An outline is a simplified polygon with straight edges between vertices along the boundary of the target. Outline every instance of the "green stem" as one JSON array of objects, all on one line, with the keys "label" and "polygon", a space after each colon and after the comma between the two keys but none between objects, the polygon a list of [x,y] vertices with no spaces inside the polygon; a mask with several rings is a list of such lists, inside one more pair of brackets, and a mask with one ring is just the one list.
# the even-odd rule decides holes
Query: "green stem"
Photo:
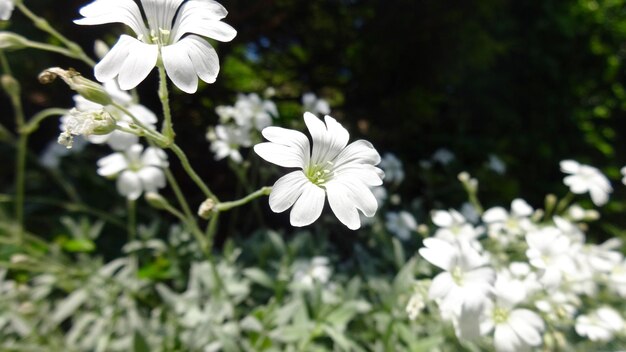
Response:
[{"label": "green stem", "polygon": [[65,56],[76,59],[81,59],[81,57],[75,53],[67,49],[44,43],[32,41],[28,40],[26,44],[29,48],[56,53]]},{"label": "green stem", "polygon": [[136,200],[127,199],[127,230],[128,234],[129,242],[135,241],[137,237],[137,231],[136,208]]},{"label": "green stem", "polygon": [[15,217],[17,224],[17,241],[20,245],[23,241],[24,225],[24,210],[25,176],[26,154],[28,142],[28,134],[20,133],[18,141],[17,149],[16,172],[15,183],[16,187],[15,194],[16,192],[15,205]]},{"label": "green stem", "polygon": [[219,203],[219,200],[216,196],[210,189],[202,180],[192,167],[187,157],[180,147],[175,144],[171,144],[170,148],[177,156],[179,159],[183,168],[201,190],[207,198],[212,199],[215,203]]},{"label": "green stem", "polygon": [[54,108],[50,108],[41,111],[32,117],[25,126],[24,125],[19,133],[31,134],[36,131],[41,123],[47,118],[53,116],[62,116],[68,113],[68,109]]},{"label": "green stem", "polygon": [[95,66],[95,62],[87,56],[80,46],[74,42],[68,39],[57,31],[43,18],[36,15],[26,7],[22,1],[18,1],[15,5],[22,13],[32,21],[35,26],[58,40],[69,49],[68,53],[63,53],[63,54],[80,60],[91,66]]},{"label": "green stem", "polygon": [[266,186],[252,193],[241,199],[233,201],[218,203],[216,209],[221,212],[230,210],[233,208],[241,206],[246,204],[255,199],[260,197],[269,195],[271,193],[272,187],[268,187]]},{"label": "green stem", "polygon": [[173,127],[170,105],[169,100],[169,93],[167,85],[167,75],[164,66],[161,62],[158,66],[159,76],[160,81],[158,94],[162,104],[164,117],[164,120],[162,128],[162,134],[173,144],[175,137],[175,133]]}]

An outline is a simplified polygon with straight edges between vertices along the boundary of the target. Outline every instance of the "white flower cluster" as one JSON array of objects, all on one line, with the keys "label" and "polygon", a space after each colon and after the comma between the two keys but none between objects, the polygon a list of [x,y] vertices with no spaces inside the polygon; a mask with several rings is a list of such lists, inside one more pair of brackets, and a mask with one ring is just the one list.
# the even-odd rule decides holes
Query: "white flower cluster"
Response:
[{"label": "white flower cluster", "polygon": [[[584,221],[597,219],[597,212],[586,210],[575,204],[559,210],[555,203],[553,209],[535,210],[523,199],[514,199],[509,210],[499,207],[488,209],[482,214],[481,225],[473,224],[456,210],[432,212],[432,221],[436,227],[433,236],[423,241],[424,247],[419,250],[420,256],[443,271],[432,280],[427,297],[436,302],[443,320],[452,322],[458,339],[468,341],[490,336],[496,351],[521,351],[547,343],[545,339],[546,325],[573,330],[581,337],[594,341],[609,341],[617,335],[626,335],[623,313],[609,306],[626,297],[626,261],[620,251],[621,241],[615,237],[599,245],[586,242]],[[608,189],[600,173],[585,167],[581,175],[576,175],[571,161],[562,168],[575,174],[564,182],[578,191],[585,189],[596,193],[595,200],[605,199],[597,194],[602,190],[606,194]],[[594,304],[594,297],[615,297],[614,303],[610,299]],[[407,309],[413,317],[418,296]]]}]

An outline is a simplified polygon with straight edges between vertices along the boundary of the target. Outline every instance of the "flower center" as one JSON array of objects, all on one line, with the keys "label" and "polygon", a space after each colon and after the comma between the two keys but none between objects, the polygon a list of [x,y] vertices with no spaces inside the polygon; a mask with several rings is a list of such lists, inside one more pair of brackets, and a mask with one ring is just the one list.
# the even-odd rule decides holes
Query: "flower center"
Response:
[{"label": "flower center", "polygon": [[305,173],[306,177],[314,184],[318,186],[323,186],[326,182],[332,178],[332,168],[333,164],[330,160],[323,164],[316,164],[310,165],[307,169]]},{"label": "flower center", "polygon": [[451,275],[454,281],[458,286],[462,286],[463,282],[463,271],[460,266],[456,266],[451,272]]},{"label": "flower center", "polygon": [[157,44],[160,46],[164,46],[169,44],[171,32],[172,31],[160,28],[159,28],[158,32],[154,30],[150,30],[150,40],[152,44]]},{"label": "flower center", "polygon": [[509,313],[510,312],[506,309],[501,307],[495,307],[492,314],[493,314],[493,321],[497,324],[495,325],[504,323],[508,321]]}]

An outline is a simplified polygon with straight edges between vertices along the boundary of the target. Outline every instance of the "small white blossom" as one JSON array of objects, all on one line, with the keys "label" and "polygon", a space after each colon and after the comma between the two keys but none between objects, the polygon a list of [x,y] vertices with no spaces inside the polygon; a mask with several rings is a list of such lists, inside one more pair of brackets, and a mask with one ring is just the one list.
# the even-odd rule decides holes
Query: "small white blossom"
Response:
[{"label": "small white blossom", "polygon": [[623,167],[622,167],[620,171],[622,175],[622,180],[621,180],[624,185],[626,185],[626,166],[625,166]]},{"label": "small white blossom", "polygon": [[589,338],[592,341],[610,341],[616,333],[624,333],[625,326],[623,319],[617,311],[609,307],[602,307],[588,315],[579,315],[576,320],[575,330],[580,336]]},{"label": "small white blossom", "polygon": [[410,298],[405,310],[410,320],[415,320],[419,314],[423,311],[426,306],[425,298],[425,293],[421,289],[420,284],[418,283],[414,293]]},{"label": "small white blossom", "polygon": [[312,138],[312,149],[307,137],[302,132],[276,127],[267,127],[262,132],[263,136],[270,141],[255,145],[254,150],[261,157],[267,161],[280,166],[300,169],[281,177],[274,185],[269,198],[270,209],[279,214],[293,206],[290,215],[290,221],[293,226],[306,226],[318,219],[321,214],[327,196],[331,208],[340,221],[351,229],[358,229],[360,225],[359,210],[368,217],[374,216],[378,206],[377,202],[370,188],[382,184],[383,171],[375,166],[380,162],[380,155],[368,141],[359,140],[347,145],[349,138],[349,132],[330,116],[325,116],[325,124],[313,114],[305,113],[304,119]]},{"label": "small white blossom", "polygon": [[385,182],[399,184],[404,180],[405,176],[402,161],[395,156],[394,154],[390,153],[385,153],[383,156],[379,166],[385,173]]},{"label": "small white blossom", "polygon": [[117,188],[119,193],[131,200],[136,200],[144,192],[155,192],[160,188],[165,187],[166,183],[165,176],[162,168],[168,167],[167,157],[164,151],[158,148],[150,147],[144,150],[143,146],[137,144],[132,146],[126,152],[117,152],[98,160],[98,174],[105,177],[117,177]]},{"label": "small white blossom", "polygon": [[429,292],[429,298],[439,300],[440,310],[449,312],[454,316],[460,316],[462,312],[477,312],[482,311],[491,291],[495,276],[494,270],[487,266],[488,260],[466,242],[458,242],[454,244],[435,238],[428,238],[423,241],[425,247],[419,250],[419,254],[430,263],[444,270],[433,279]]},{"label": "small white blossom", "polygon": [[507,172],[506,171],[507,168],[505,163],[499,158],[496,155],[492,154],[489,157],[487,165],[489,169],[490,169],[498,174],[502,175]]},{"label": "small white blossom", "polygon": [[569,238],[562,233],[559,229],[550,226],[526,234],[526,239],[528,246],[526,253],[530,264],[536,268],[542,270],[541,281],[546,285],[553,287],[561,283],[564,274],[570,274],[575,273],[576,267],[572,257],[571,242]]},{"label": "small white blossom", "polygon": [[293,279],[296,286],[300,288],[309,289],[313,288],[316,282],[322,284],[324,284],[328,282],[332,273],[332,269],[330,266],[328,257],[316,256],[310,260],[302,261],[297,261],[294,265],[294,274]]},{"label": "small white blossom", "polygon": [[329,104],[325,99],[319,98],[313,93],[305,93],[302,97],[302,103],[304,111],[308,111],[316,115],[326,115],[330,114],[331,109]]},{"label": "small white blossom", "polygon": [[585,209],[581,207],[581,206],[577,204],[573,204],[568,208],[567,213],[567,217],[571,220],[576,222],[585,221],[591,221],[599,219],[600,216],[597,210],[593,209]]},{"label": "small white blossom", "polygon": [[613,190],[609,180],[597,168],[590,166],[581,164],[573,160],[565,160],[560,162],[561,171],[569,175],[564,178],[564,184],[568,186],[571,192],[577,194],[589,193],[593,202],[596,206],[600,206],[606,204],[610,194]]},{"label": "small white blossom", "polygon": [[233,117],[237,125],[250,129],[254,128],[260,131],[267,127],[272,125],[273,118],[278,116],[278,111],[276,105],[273,101],[260,98],[258,94],[252,93],[247,95],[239,94],[236,104],[235,104]]},{"label": "small white blossom", "polygon": [[210,131],[207,135],[207,137],[211,142],[211,151],[214,152],[216,161],[228,157],[236,163],[241,163],[243,159],[239,151],[240,147],[250,147],[252,144],[249,131],[238,126],[224,125],[217,125],[214,130]]},{"label": "small white blossom", "polygon": [[480,220],[480,215],[477,209],[473,204],[469,202],[464,202],[461,207],[460,212],[468,221],[475,224],[476,223]]},{"label": "small white blossom", "polygon": [[499,240],[503,243],[508,243],[513,239],[501,235],[519,236],[535,228],[529,218],[532,214],[533,210],[527,202],[518,198],[511,203],[511,211],[509,212],[501,207],[497,207],[491,208],[485,211],[482,217],[483,221],[488,225],[488,229],[489,235]]},{"label": "small white blossom", "polygon": [[97,135],[105,135],[114,131],[116,127],[116,121],[109,113],[102,109],[96,110],[82,111],[74,108],[70,110],[68,115],[63,116],[62,121],[62,128],[63,130],[58,139],[58,143],[65,146],[69,149],[73,147],[73,136],[83,136],[87,137]]},{"label": "small white blossom", "polygon": [[455,156],[450,150],[443,148],[437,149],[434,153],[431,158],[433,161],[438,162],[443,165],[447,165],[453,161],[454,161],[455,157]]},{"label": "small white blossom", "polygon": [[[81,8],[79,13],[85,17],[74,21],[80,25],[97,25],[109,23],[123,23],[130,27],[138,38],[123,34],[119,40],[95,67],[95,77],[103,83],[117,77],[121,88],[125,90],[133,89],[144,80],[156,65],[158,60],[162,60],[167,74],[176,86],[186,93],[195,93],[198,85],[198,77],[209,84],[215,82],[219,69],[219,59],[214,49],[204,37],[224,42],[231,41],[236,35],[236,30],[220,20],[227,16],[227,10],[214,0],[140,0],[142,10],[134,0],[96,0]],[[147,27],[142,14],[147,18]]]},{"label": "small white blossom", "polygon": [[484,231],[484,229],[476,228],[471,224],[468,223],[463,215],[454,209],[450,209],[449,211],[437,210],[432,212],[431,217],[433,222],[438,228],[435,233],[434,237],[450,242],[459,241],[474,242]]},{"label": "small white blossom", "polygon": [[626,260],[623,261],[614,266],[608,276],[608,284],[612,291],[616,292],[621,298],[626,298]]},{"label": "small white blossom", "polygon": [[401,211],[399,212],[390,212],[386,214],[386,226],[387,230],[396,235],[399,239],[404,240],[410,239],[412,233],[417,230],[417,222],[413,216],[409,212],[405,211]]},{"label": "small white blossom", "polygon": [[0,0],[0,20],[4,21],[9,20],[12,14],[14,7],[14,5],[13,0]]}]

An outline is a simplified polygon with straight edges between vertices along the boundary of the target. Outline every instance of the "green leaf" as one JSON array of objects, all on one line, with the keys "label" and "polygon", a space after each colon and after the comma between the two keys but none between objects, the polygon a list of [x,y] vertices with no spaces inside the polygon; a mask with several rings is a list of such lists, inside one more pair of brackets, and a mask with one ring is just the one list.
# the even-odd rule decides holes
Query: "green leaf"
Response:
[{"label": "green leaf", "polygon": [[329,324],[340,331],[344,331],[346,326],[354,317],[358,312],[358,303],[355,301],[350,301],[343,304],[339,307],[335,309],[326,317],[325,321]]},{"label": "green leaf", "polygon": [[275,283],[273,279],[269,275],[259,268],[254,267],[243,270],[243,275],[250,279],[251,281],[267,288],[274,289]]},{"label": "green leaf", "polygon": [[139,331],[135,330],[133,340],[133,352],[150,352],[151,350],[147,342],[143,336]]},{"label": "green leaf", "polygon": [[406,261],[406,258],[403,247],[401,243],[397,238],[393,237],[392,238],[393,250],[394,254],[394,258],[397,268],[402,268]]},{"label": "green leaf", "polygon": [[63,241],[62,246],[65,251],[73,253],[87,253],[95,251],[95,243],[89,239],[84,238],[82,239],[70,239]]}]

